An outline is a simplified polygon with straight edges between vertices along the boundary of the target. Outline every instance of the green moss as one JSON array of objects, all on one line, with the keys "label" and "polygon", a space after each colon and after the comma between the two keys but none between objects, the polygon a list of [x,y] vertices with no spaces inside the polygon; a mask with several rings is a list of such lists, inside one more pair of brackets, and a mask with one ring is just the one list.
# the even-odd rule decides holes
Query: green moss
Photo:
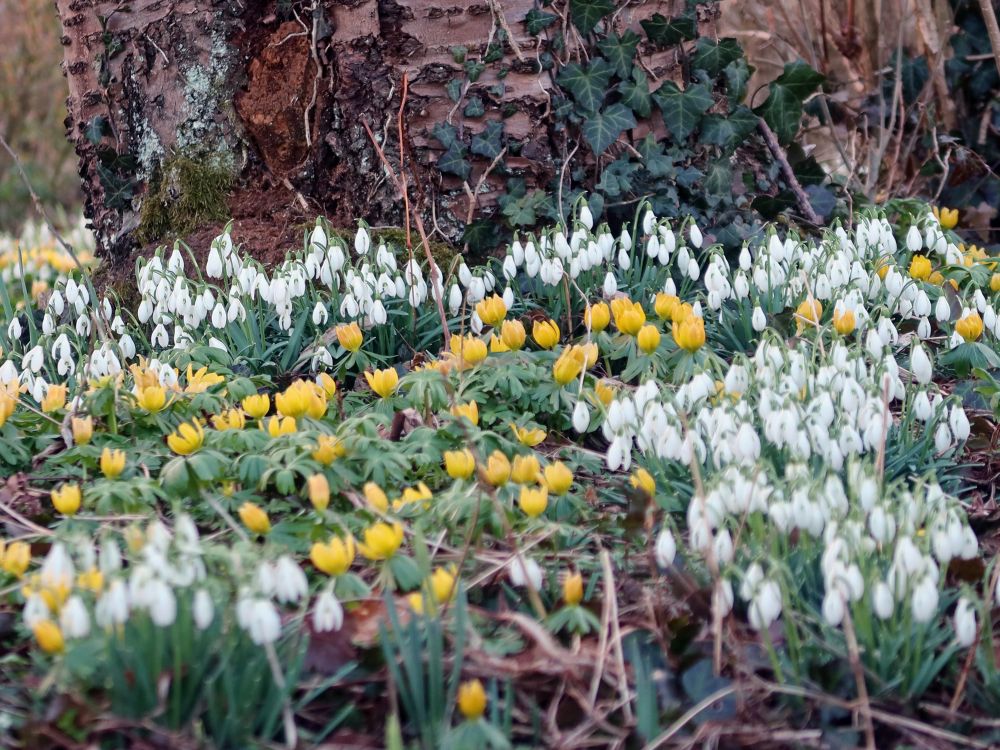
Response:
[{"label": "green moss", "polygon": [[166,160],[150,184],[149,192],[143,203],[136,238],[143,244],[157,240],[167,235],[180,236],[188,233],[202,224],[213,221],[222,221],[228,218],[228,210],[225,199],[233,180],[232,172],[217,159],[199,159],[189,155],[177,155]]}]

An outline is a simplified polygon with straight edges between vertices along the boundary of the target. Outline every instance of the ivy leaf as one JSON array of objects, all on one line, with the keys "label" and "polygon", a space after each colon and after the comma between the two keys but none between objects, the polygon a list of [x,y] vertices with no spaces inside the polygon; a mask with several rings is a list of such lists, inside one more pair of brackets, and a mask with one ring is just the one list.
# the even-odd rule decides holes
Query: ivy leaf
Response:
[{"label": "ivy leaf", "polygon": [[714,103],[710,89],[704,84],[691,85],[685,90],[680,90],[676,84],[667,80],[652,95],[661,111],[665,124],[677,143],[684,142],[697,126],[704,114]]},{"label": "ivy leaf", "polygon": [[710,207],[714,207],[731,196],[732,192],[732,178],[731,171],[725,160],[721,159],[709,164],[703,183],[705,190],[705,197]]},{"label": "ivy leaf", "polygon": [[582,124],[582,131],[585,138],[597,156],[601,155],[621,134],[625,130],[636,127],[636,121],[631,110],[620,102],[611,105],[602,111],[588,117]]},{"label": "ivy leaf", "polygon": [[586,35],[592,31],[598,22],[614,10],[615,6],[613,0],[570,0],[570,16],[573,23],[582,34]]},{"label": "ivy leaf", "polygon": [[557,20],[557,16],[553,14],[543,12],[533,7],[526,15],[524,21],[527,30],[530,35],[535,36],[539,35],[544,29],[551,25]]},{"label": "ivy leaf", "polygon": [[770,94],[762,105],[755,110],[768,124],[783,144],[791,141],[798,132],[802,115],[803,100],[813,92],[825,78],[803,62],[786,63],[783,74],[769,84]]},{"label": "ivy leaf", "polygon": [[745,96],[748,82],[753,70],[752,66],[749,66],[745,58],[741,57],[727,65],[723,71],[725,77],[727,96],[731,108],[742,101]]},{"label": "ivy leaf", "polygon": [[701,142],[719,146],[728,149],[734,148],[755,130],[759,118],[748,108],[741,105],[727,115],[707,115],[702,122],[700,138]]},{"label": "ivy leaf", "polygon": [[109,132],[110,128],[107,119],[101,115],[96,115],[88,121],[85,127],[84,132],[85,137],[91,144],[96,145],[100,142],[105,134]]},{"label": "ivy leaf", "polygon": [[467,179],[471,171],[471,165],[465,158],[465,147],[459,142],[455,140],[438,159],[437,166],[441,172],[453,174],[464,180]]},{"label": "ivy leaf", "polygon": [[485,108],[482,99],[477,96],[472,96],[463,111],[464,117],[475,118],[485,115]]},{"label": "ivy leaf", "polygon": [[648,80],[645,74],[638,68],[634,68],[630,79],[621,81],[618,85],[618,90],[622,97],[622,103],[629,107],[635,114],[642,118],[650,116],[652,102],[648,87]]},{"label": "ivy leaf", "polygon": [[612,198],[617,197],[632,190],[632,176],[637,169],[638,165],[620,157],[602,170],[600,182],[595,186],[598,191]]},{"label": "ivy leaf", "polygon": [[665,154],[663,144],[657,141],[655,137],[650,133],[635,146],[642,157],[643,166],[652,178],[662,178],[673,174],[673,160]]},{"label": "ivy leaf", "polygon": [[694,16],[690,14],[669,18],[657,13],[649,19],[639,21],[650,41],[662,47],[671,46],[683,41],[697,38],[697,24]]},{"label": "ivy leaf", "polygon": [[610,35],[600,40],[597,45],[606,60],[611,63],[618,75],[622,78],[627,78],[632,68],[640,37],[629,29],[622,35]]},{"label": "ivy leaf", "polygon": [[695,53],[692,58],[691,64],[693,68],[707,71],[713,77],[717,76],[726,66],[742,57],[743,53],[737,41],[732,38],[723,38],[717,43],[703,37],[698,40]]},{"label": "ivy leaf", "polygon": [[509,223],[513,226],[531,226],[537,222],[537,214],[546,200],[546,194],[540,190],[534,190],[533,192],[517,199],[509,198],[501,201],[502,210]]},{"label": "ivy leaf", "polygon": [[500,223],[491,218],[482,218],[473,221],[465,227],[462,239],[463,244],[468,246],[470,251],[484,253],[494,248],[502,242],[503,238]]},{"label": "ivy leaf", "polygon": [[456,78],[452,78],[446,86],[446,90],[451,101],[456,103],[460,100],[462,93],[462,82]]},{"label": "ivy leaf", "polygon": [[483,156],[490,159],[494,159],[500,154],[502,147],[503,123],[496,121],[491,121],[487,123],[483,132],[473,136],[471,142],[471,149],[472,153]]},{"label": "ivy leaf", "polygon": [[455,127],[449,124],[438,122],[434,127],[431,134],[447,149],[457,142],[457,132]]},{"label": "ivy leaf", "polygon": [[613,74],[614,70],[610,64],[602,58],[597,58],[585,67],[578,63],[570,63],[564,66],[557,79],[560,86],[570,93],[580,106],[587,112],[596,112],[600,107]]}]

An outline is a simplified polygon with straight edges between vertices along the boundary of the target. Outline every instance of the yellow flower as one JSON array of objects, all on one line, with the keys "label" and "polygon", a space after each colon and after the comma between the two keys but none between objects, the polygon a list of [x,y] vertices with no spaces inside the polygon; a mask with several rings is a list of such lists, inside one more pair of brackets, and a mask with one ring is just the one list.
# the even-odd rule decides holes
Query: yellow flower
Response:
[{"label": "yellow flower", "polygon": [[404,533],[402,525],[398,523],[389,524],[382,522],[378,522],[364,530],[364,542],[358,544],[358,548],[365,557],[372,561],[387,560],[394,555],[402,543]]},{"label": "yellow flower", "polygon": [[314,419],[321,419],[325,414],[327,410],[327,397],[326,392],[323,387],[315,383],[308,383],[308,388],[309,394],[308,398],[307,415]]},{"label": "yellow flower", "polygon": [[586,362],[586,355],[582,348],[577,346],[565,348],[553,365],[553,379],[560,385],[565,385],[575,380],[583,369]]},{"label": "yellow flower", "polygon": [[367,482],[363,489],[366,500],[373,508],[382,513],[387,512],[389,505],[388,498],[386,494],[378,485],[373,482]]},{"label": "yellow flower", "polygon": [[978,312],[973,311],[966,315],[955,324],[955,329],[966,342],[972,342],[977,340],[981,335],[984,329],[984,324]]},{"label": "yellow flower", "polygon": [[520,443],[528,447],[534,447],[541,443],[546,438],[546,432],[539,428],[535,428],[521,427],[511,422],[511,427]]},{"label": "yellow flower", "polygon": [[297,419],[305,415],[309,410],[311,401],[315,395],[311,385],[302,380],[295,380],[284,392],[275,394],[275,405],[279,414],[286,417],[292,417]]},{"label": "yellow flower", "polygon": [[487,459],[487,465],[485,471],[485,477],[487,482],[494,487],[498,487],[506,484],[511,474],[511,465],[509,460],[506,455],[499,450],[494,450]]},{"label": "yellow flower", "polygon": [[502,353],[511,351],[509,347],[499,338],[493,333],[490,334],[489,351],[492,353]]},{"label": "yellow flower", "polygon": [[452,451],[445,451],[443,455],[447,474],[454,479],[467,479],[472,476],[475,470],[475,461],[472,453],[467,449]]},{"label": "yellow flower", "polygon": [[186,372],[187,385],[184,392],[194,394],[206,391],[210,386],[215,385],[224,381],[223,376],[215,373],[209,373],[207,367],[200,368],[197,372],[193,372],[192,365],[189,364]]},{"label": "yellow flower", "polygon": [[246,527],[254,534],[265,535],[271,530],[271,524],[267,513],[257,505],[251,502],[245,502],[238,511],[241,520]]},{"label": "yellow flower", "polygon": [[572,485],[574,477],[573,473],[565,464],[560,461],[556,461],[546,466],[543,473],[543,477],[544,483],[548,490],[555,495],[562,495],[566,493]]},{"label": "yellow flower", "polygon": [[67,395],[67,385],[53,384],[48,387],[41,404],[42,411],[47,413],[55,411],[64,407],[66,403]]},{"label": "yellow flower", "polygon": [[265,416],[268,412],[270,408],[270,402],[268,394],[254,394],[243,399],[241,403],[243,409],[251,418],[259,419]]},{"label": "yellow flower", "polygon": [[594,387],[595,393],[600,401],[606,408],[613,401],[615,392],[613,388],[604,381],[603,380],[596,382]]},{"label": "yellow flower", "polygon": [[245,425],[245,416],[243,411],[237,408],[233,408],[212,416],[212,421],[216,430],[223,431],[232,429],[235,430],[243,429]]},{"label": "yellow flower", "polygon": [[104,582],[103,574],[97,567],[92,567],[77,576],[77,587],[90,591],[94,593],[98,593],[102,591]]},{"label": "yellow flower", "polygon": [[610,318],[611,314],[609,306],[604,302],[600,302],[587,306],[584,313],[584,320],[585,326],[593,332],[600,332],[606,329],[610,322]]},{"label": "yellow flower", "polygon": [[343,456],[346,451],[341,441],[335,436],[320,434],[317,439],[317,446],[311,455],[315,460],[324,465],[329,465],[334,460]]},{"label": "yellow flower", "polygon": [[292,417],[285,417],[273,416],[260,426],[266,426],[266,430],[273,439],[281,436],[295,433],[297,430],[296,420]]},{"label": "yellow flower", "polygon": [[917,254],[912,257],[911,263],[909,269],[909,275],[913,278],[919,280],[924,280],[928,279],[932,271],[931,262],[926,256]]},{"label": "yellow flower", "polygon": [[338,576],[343,574],[349,569],[355,558],[355,542],[353,536],[347,535],[344,539],[334,536],[326,543],[318,542],[312,545],[310,552],[310,559],[316,568],[330,576]]},{"label": "yellow flower", "polygon": [[933,213],[938,220],[941,227],[946,230],[952,229],[957,225],[959,217],[959,213],[957,209],[952,209],[944,207],[939,207],[935,206],[931,208]]},{"label": "yellow flower", "polygon": [[519,506],[526,515],[533,518],[538,516],[546,510],[548,502],[548,492],[545,486],[539,487],[522,486],[519,498]]},{"label": "yellow flower", "polygon": [[630,483],[632,487],[642,490],[651,497],[655,495],[656,486],[655,481],[651,474],[646,470],[642,468],[637,468],[630,478]]},{"label": "yellow flower", "polygon": [[72,516],[77,513],[81,505],[82,496],[79,485],[74,483],[67,483],[57,490],[55,488],[51,492],[51,499],[56,511],[65,516]]},{"label": "yellow flower", "polygon": [[17,403],[17,398],[0,389],[0,428],[4,425],[9,417],[13,414]]},{"label": "yellow flower", "polygon": [[992,273],[990,281],[990,288],[993,293],[1000,292],[1000,273]]},{"label": "yellow flower", "polygon": [[933,271],[927,279],[928,283],[932,284],[936,286],[940,286],[944,283],[945,279],[943,275],[940,271]]},{"label": "yellow flower", "polygon": [[554,320],[549,319],[545,321],[535,321],[533,325],[532,334],[533,338],[538,345],[544,349],[550,349],[558,343],[560,336],[560,331],[558,326]]},{"label": "yellow flower", "polygon": [[494,294],[482,300],[476,306],[476,311],[483,324],[495,327],[501,323],[506,316],[507,310],[506,305],[500,296]]},{"label": "yellow flower", "polygon": [[71,419],[72,434],[74,443],[81,445],[89,443],[93,434],[93,418],[89,415],[81,418],[75,417]]},{"label": "yellow flower", "polygon": [[[428,501],[433,497],[433,493],[424,482],[419,482],[416,487],[409,487],[404,489],[401,498],[397,499],[393,504],[395,508],[400,508],[407,504],[423,501]],[[424,507],[428,507],[429,503],[424,502]]]},{"label": "yellow flower", "polygon": [[662,320],[672,320],[675,310],[681,303],[679,298],[675,295],[671,295],[664,292],[655,294],[654,309],[658,317]]},{"label": "yellow flower", "polygon": [[364,374],[370,388],[382,398],[388,398],[395,390],[398,384],[399,379],[398,374],[395,369],[390,367],[385,369],[375,370],[374,373],[366,371]]},{"label": "yellow flower", "polygon": [[163,409],[166,403],[166,393],[164,387],[158,385],[150,385],[140,388],[136,396],[138,405],[147,412],[152,413],[156,413]]},{"label": "yellow flower", "polygon": [[477,402],[473,401],[463,404],[456,404],[450,410],[452,415],[458,418],[463,416],[471,422],[473,426],[477,426],[479,421],[479,412]]},{"label": "yellow flower", "polygon": [[692,314],[679,323],[675,321],[672,325],[672,335],[675,342],[679,347],[689,352],[694,353],[705,344],[705,331],[703,319]]},{"label": "yellow flower", "polygon": [[16,541],[8,544],[3,552],[2,561],[2,569],[9,574],[17,578],[22,577],[29,566],[31,554],[29,544],[22,541]]},{"label": "yellow flower", "polygon": [[541,468],[537,457],[533,454],[515,456],[511,468],[510,478],[517,484],[531,484],[537,481],[541,475]]},{"label": "yellow flower", "polygon": [[64,640],[62,632],[58,625],[49,619],[42,619],[33,625],[33,634],[41,649],[45,652],[50,654],[61,653],[64,649]]},{"label": "yellow flower", "polygon": [[585,367],[588,369],[592,368],[597,362],[599,354],[599,348],[596,342],[592,342],[583,344],[576,347],[582,350],[585,362]]},{"label": "yellow flower", "polygon": [[464,682],[459,686],[457,694],[457,701],[460,712],[467,720],[474,721],[479,719],[483,714],[487,705],[487,697],[482,684],[478,679]]},{"label": "yellow flower", "polygon": [[472,335],[463,337],[453,333],[450,340],[450,349],[452,353],[466,364],[470,366],[478,363],[485,359],[488,353],[487,345],[483,341]]},{"label": "yellow flower", "polygon": [[353,322],[349,324],[341,324],[336,327],[335,331],[339,342],[342,347],[348,351],[353,352],[357,352],[360,348],[363,342],[363,334],[357,322]]},{"label": "yellow flower", "polygon": [[823,312],[822,304],[816,299],[809,297],[798,305],[795,314],[797,329],[800,334],[807,326],[813,326],[818,324]]},{"label": "yellow flower", "polygon": [[637,334],[646,321],[645,313],[640,303],[634,302],[626,297],[618,297],[611,301],[611,310],[615,325],[620,332],[633,336]]},{"label": "yellow flower", "polygon": [[436,603],[442,604],[450,600],[454,594],[456,589],[456,576],[453,568],[437,567],[429,579],[429,583],[430,589]]},{"label": "yellow flower", "polygon": [[204,439],[204,430],[199,420],[195,419],[188,423],[181,423],[175,432],[168,435],[167,440],[169,447],[176,453],[182,455],[189,455],[195,452],[202,446]]},{"label": "yellow flower", "polygon": [[523,324],[518,320],[509,321],[505,320],[502,325],[500,331],[500,338],[502,342],[509,350],[514,351],[520,350],[524,345],[526,338],[526,332]]},{"label": "yellow flower", "polygon": [[109,479],[114,479],[121,475],[124,470],[126,461],[126,455],[123,450],[115,449],[111,449],[105,445],[102,451],[100,458],[100,468],[105,477]]},{"label": "yellow flower", "polygon": [[328,399],[335,397],[337,390],[337,385],[335,380],[328,374],[324,372],[319,374],[317,377],[317,383],[324,391]]},{"label": "yellow flower", "polygon": [[835,330],[842,335],[848,335],[854,331],[856,325],[854,312],[847,308],[845,308],[839,312],[835,309],[833,316],[833,322]]},{"label": "yellow flower", "polygon": [[236,483],[232,481],[224,481],[221,485],[221,494],[226,497],[232,497],[235,493],[237,489]]},{"label": "yellow flower", "polygon": [[308,496],[311,503],[316,510],[322,512],[328,507],[330,499],[330,488],[326,475],[321,473],[316,473],[307,478],[307,486]]},{"label": "yellow flower", "polygon": [[637,336],[637,343],[640,349],[646,354],[650,354],[658,348],[661,336],[659,331],[655,326],[647,324],[641,328]]},{"label": "yellow flower", "polygon": [[566,604],[570,606],[578,605],[582,601],[584,592],[582,575],[578,572],[567,575],[563,582],[563,599]]}]

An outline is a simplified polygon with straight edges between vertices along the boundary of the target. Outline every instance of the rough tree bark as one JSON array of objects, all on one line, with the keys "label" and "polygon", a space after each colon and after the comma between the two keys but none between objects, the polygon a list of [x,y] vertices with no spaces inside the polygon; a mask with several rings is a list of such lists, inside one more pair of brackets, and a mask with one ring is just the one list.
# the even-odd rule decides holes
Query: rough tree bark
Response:
[{"label": "rough tree bark", "polygon": [[[466,180],[433,169],[444,148],[431,134],[435,124],[448,121],[467,135],[502,117],[506,135],[525,143],[518,154],[506,158],[506,173],[523,177],[529,188],[548,185],[575,144],[548,125],[554,81],[538,64],[538,39],[527,34],[524,20],[534,0],[490,0],[450,3],[439,0],[54,0],[62,24],[66,74],[69,85],[67,132],[75,146],[86,197],[86,211],[97,232],[102,253],[118,259],[171,224],[153,220],[175,202],[200,209],[194,213],[216,232],[223,216],[233,215],[243,222],[244,241],[295,227],[320,211],[346,227],[360,217],[375,225],[401,224],[401,205],[366,135],[363,121],[382,137],[391,160],[399,160],[395,121],[403,74],[409,77],[406,156],[415,198],[430,227],[447,241],[459,238],[476,188],[492,160],[476,158]],[[668,17],[683,7],[683,0],[621,0],[614,16],[615,27],[639,30],[639,21],[660,12]],[[456,46],[478,56],[505,35],[502,59],[488,65],[474,84],[466,80]],[[453,79],[464,81],[464,95],[476,94],[485,104],[485,116],[470,121],[448,95]],[[675,53],[643,50],[643,65],[661,77],[676,77],[680,65]],[[489,212],[503,179],[495,172],[484,179],[474,209]],[[208,171],[206,196],[184,196],[199,188],[199,167]],[[225,186],[223,207],[215,189]],[[640,128],[663,128],[651,121]]]}]

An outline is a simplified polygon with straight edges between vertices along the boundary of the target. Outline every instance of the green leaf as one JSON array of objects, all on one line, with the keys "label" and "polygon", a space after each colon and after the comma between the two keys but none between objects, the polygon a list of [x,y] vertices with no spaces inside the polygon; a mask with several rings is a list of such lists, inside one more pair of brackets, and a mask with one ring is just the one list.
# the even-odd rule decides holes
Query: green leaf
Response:
[{"label": "green leaf", "polygon": [[622,78],[627,78],[632,68],[640,37],[629,29],[622,35],[610,35],[600,40],[597,45],[605,58],[614,68],[618,75]]},{"label": "green leaf", "polygon": [[729,149],[734,148],[755,130],[757,126],[758,118],[749,108],[741,105],[734,110],[728,115],[708,115],[702,120],[700,141],[709,144]]},{"label": "green leaf", "polygon": [[787,89],[796,97],[803,100],[813,93],[825,80],[825,76],[818,72],[802,61],[785,64],[783,72],[773,83]]},{"label": "green leaf", "polygon": [[570,63],[563,67],[557,78],[558,84],[572,95],[577,102],[585,111],[594,112],[599,109],[614,72],[613,68],[605,59],[597,58],[585,67],[578,63]]},{"label": "green leaf", "polygon": [[458,141],[456,128],[452,125],[438,122],[434,127],[432,131],[433,136],[447,149]]},{"label": "green leaf", "polygon": [[783,74],[769,84],[770,93],[764,103],[755,110],[767,123],[776,134],[781,144],[792,141],[799,129],[802,116],[802,101],[813,92],[823,81],[824,77],[802,62],[786,64]]},{"label": "green leaf", "polygon": [[691,61],[692,68],[706,71],[713,77],[717,76],[726,66],[742,57],[742,49],[734,38],[723,38],[717,43],[707,38],[703,37],[698,40],[696,48]]},{"label": "green leaf", "polygon": [[748,65],[746,59],[741,57],[727,65],[723,71],[726,82],[727,97],[731,108],[744,100],[749,79],[753,71],[752,67]]},{"label": "green leaf", "polygon": [[582,34],[589,34],[601,20],[615,9],[615,3],[611,0],[570,0],[570,16],[573,23]]},{"label": "green leaf", "polygon": [[437,165],[438,169],[442,172],[456,175],[464,180],[467,179],[471,171],[471,165],[465,158],[465,147],[456,140],[447,149],[438,160]]},{"label": "green leaf", "polygon": [[451,101],[456,103],[460,100],[462,92],[462,82],[456,78],[452,78],[446,86],[446,90]]},{"label": "green leaf", "polygon": [[673,160],[665,154],[663,144],[658,142],[654,136],[650,133],[635,146],[643,158],[643,166],[653,178],[660,178],[673,174]]},{"label": "green leaf", "polygon": [[635,114],[642,118],[648,117],[651,112],[652,102],[648,87],[648,80],[645,74],[638,68],[633,68],[632,77],[619,83],[618,90],[622,97],[622,103],[629,107]]},{"label": "green leaf", "polygon": [[631,110],[621,103],[616,103],[588,118],[582,123],[582,133],[596,155],[600,156],[618,137],[625,130],[635,127],[637,123]]},{"label": "green leaf", "polygon": [[463,111],[464,116],[470,118],[477,118],[483,116],[485,113],[485,108],[482,99],[477,96],[472,96]]},{"label": "green leaf", "polygon": [[714,207],[724,200],[730,197],[732,193],[732,174],[727,162],[729,160],[721,159],[710,163],[707,168],[703,184],[706,192],[705,199],[710,206]]},{"label": "green leaf", "polygon": [[632,176],[638,168],[637,164],[620,157],[601,171],[601,178],[595,188],[600,192],[593,195],[603,194],[614,199],[632,190]]},{"label": "green leaf", "polygon": [[502,147],[503,123],[496,121],[491,121],[487,123],[483,132],[473,136],[471,142],[471,151],[475,154],[483,156],[492,160],[501,153]]},{"label": "green leaf", "polygon": [[685,141],[698,125],[704,114],[714,103],[711,92],[705,84],[695,84],[682,91],[674,82],[667,80],[652,95],[661,111],[665,124],[676,142],[680,143]]},{"label": "green leaf", "polygon": [[651,42],[663,47],[671,46],[683,41],[697,38],[697,23],[693,14],[687,14],[680,16],[668,18],[656,12],[650,19],[639,21]]},{"label": "green leaf", "polygon": [[543,12],[533,7],[526,15],[524,21],[527,30],[530,35],[535,36],[539,35],[544,29],[556,22],[557,16],[553,14]]}]

